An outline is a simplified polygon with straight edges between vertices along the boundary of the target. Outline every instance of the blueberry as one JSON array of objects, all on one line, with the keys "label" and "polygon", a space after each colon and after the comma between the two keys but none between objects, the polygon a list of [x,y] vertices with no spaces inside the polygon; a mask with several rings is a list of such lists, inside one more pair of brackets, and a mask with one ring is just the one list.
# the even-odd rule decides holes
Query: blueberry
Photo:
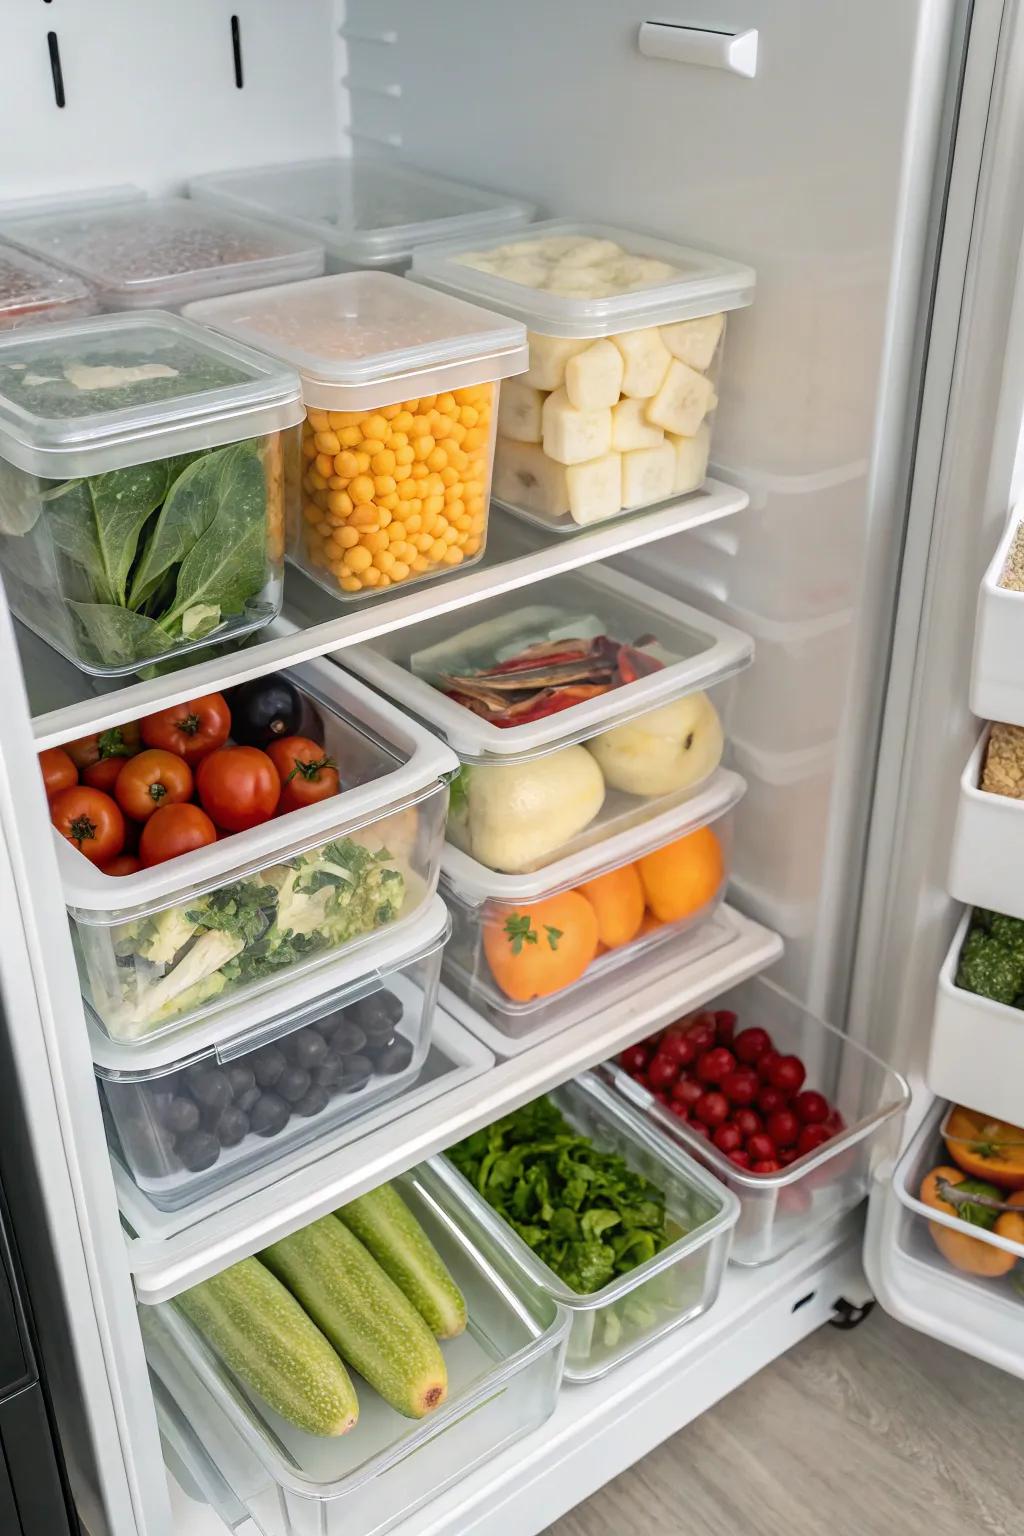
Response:
[{"label": "blueberry", "polygon": [[271,1137],[280,1133],[287,1124],[290,1117],[290,1106],[276,1093],[266,1092],[261,1097],[249,1116],[250,1128],[255,1134],[265,1137]]},{"label": "blueberry", "polygon": [[335,1028],[332,1040],[332,1047],[335,1052],[344,1057],[355,1055],[363,1051],[367,1043],[364,1031],[356,1024],[348,1020],[343,1019]]},{"label": "blueberry", "polygon": [[289,1037],[287,1044],[288,1055],[295,1066],[308,1070],[318,1065],[328,1053],[328,1044],[321,1034],[312,1028],[302,1028]]},{"label": "blueberry", "polygon": [[199,1128],[200,1114],[198,1106],[192,1098],[174,1097],[165,1108],[162,1116],[164,1125],[176,1135],[184,1135]]},{"label": "blueberry", "polygon": [[413,1055],[412,1045],[403,1036],[397,1036],[392,1043],[374,1055],[376,1070],[384,1075],[392,1075],[402,1072],[410,1065]]},{"label": "blueberry", "polygon": [[220,1153],[220,1144],[216,1136],[202,1130],[198,1130],[176,1140],[175,1150],[180,1161],[187,1170],[194,1172],[201,1172],[213,1166],[218,1160]]},{"label": "blueberry", "polygon": [[255,1074],[251,1065],[246,1065],[244,1061],[240,1061],[228,1065],[225,1070],[231,1088],[233,1099],[237,1102],[241,1095],[250,1090],[256,1085]]},{"label": "blueberry", "polygon": [[309,1072],[302,1068],[296,1067],[288,1067],[280,1076],[276,1085],[276,1092],[289,1103],[295,1103],[305,1095],[311,1084],[311,1077]]},{"label": "blueberry", "polygon": [[221,1146],[227,1148],[237,1146],[249,1132],[250,1124],[248,1116],[235,1105],[227,1107],[223,1112],[217,1127],[217,1135]]},{"label": "blueberry", "polygon": [[250,1113],[254,1105],[258,1102],[262,1095],[261,1089],[255,1084],[236,1097],[234,1107],[246,1114]]},{"label": "blueberry", "polygon": [[331,1050],[326,1055],[318,1066],[313,1069],[313,1084],[329,1090],[340,1083],[345,1073],[345,1066],[343,1058],[335,1051]]},{"label": "blueberry", "polygon": [[306,1095],[294,1105],[294,1113],[306,1117],[310,1117],[320,1114],[328,1105],[330,1096],[326,1088],[315,1085],[309,1089]]},{"label": "blueberry", "polygon": [[288,1065],[281,1051],[274,1046],[266,1046],[255,1054],[252,1064],[256,1082],[262,1088],[273,1088]]},{"label": "blueberry", "polygon": [[367,1057],[360,1055],[353,1055],[345,1059],[345,1074],[341,1084],[341,1091],[345,1093],[353,1093],[363,1090],[373,1074],[373,1063]]},{"label": "blueberry", "polygon": [[216,1067],[204,1068],[190,1078],[189,1087],[193,1097],[202,1108],[211,1110],[225,1108],[232,1100],[232,1091],[229,1079],[226,1072]]},{"label": "blueberry", "polygon": [[403,1008],[398,996],[386,989],[382,989],[359,1000],[348,1010],[350,1018],[369,1034],[385,1033],[390,1034],[403,1017]]}]

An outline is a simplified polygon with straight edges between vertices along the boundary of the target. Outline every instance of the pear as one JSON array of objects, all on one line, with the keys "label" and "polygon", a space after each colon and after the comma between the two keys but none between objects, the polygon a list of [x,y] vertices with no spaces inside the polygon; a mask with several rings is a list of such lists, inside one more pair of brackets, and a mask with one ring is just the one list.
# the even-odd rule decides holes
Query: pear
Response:
[{"label": "pear", "polygon": [[706,693],[698,692],[647,712],[630,722],[602,733],[584,744],[597,762],[609,788],[646,798],[679,792],[701,782],[719,765],[724,746],[724,737],[717,711]]}]

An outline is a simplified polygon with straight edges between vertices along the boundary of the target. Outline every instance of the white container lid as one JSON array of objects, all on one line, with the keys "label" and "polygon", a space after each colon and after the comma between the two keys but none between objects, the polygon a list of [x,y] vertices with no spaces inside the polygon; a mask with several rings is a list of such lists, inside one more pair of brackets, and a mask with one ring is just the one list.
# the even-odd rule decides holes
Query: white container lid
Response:
[{"label": "white container lid", "polygon": [[617,868],[721,818],[738,805],[746,790],[744,778],[726,769],[718,769],[702,791],[645,822],[528,873],[512,875],[495,872],[447,842],[442,853],[442,878],[445,888],[468,905],[475,906],[489,900],[516,905],[539,901]]},{"label": "white container lid", "polygon": [[[292,370],[168,313],[146,313],[100,316],[16,333],[0,341],[0,456],[23,471],[52,479],[84,476],[216,446],[292,426],[303,419],[300,382]],[[132,370],[119,376],[109,370]]]},{"label": "white container lid", "polygon": [[28,254],[5,242],[0,242],[0,333],[43,322],[55,322],[91,314],[97,306],[91,291],[75,276]]},{"label": "white container lid", "polygon": [[369,409],[402,398],[490,381],[524,371],[529,364],[525,328],[460,300],[436,293],[390,273],[352,272],[188,305],[187,315],[249,345],[262,349],[298,369],[307,406],[339,410]]},{"label": "white container lid", "polygon": [[316,275],[324,270],[324,250],[317,241],[183,198],[162,198],[60,209],[35,217],[20,216],[1,225],[6,237],[32,253],[72,271],[88,283],[105,309],[172,307],[215,294]]},{"label": "white container lid", "polygon": [[[743,307],[752,302],[756,274],[750,266],[652,236],[597,223],[551,220],[533,224],[519,236],[492,235],[480,240],[461,239],[418,249],[413,256],[412,277],[432,286],[477,301],[525,323],[530,330],[561,337],[598,337]],[[567,294],[565,276],[556,277],[543,250],[546,240],[609,241],[622,248],[625,257],[644,258],[675,269],[631,282],[627,274],[608,284],[605,294]],[[537,282],[513,280],[470,264],[470,258],[482,257],[486,262],[498,248],[505,248],[531,260]],[[538,285],[542,282],[556,283],[563,291],[551,291]]]},{"label": "white container lid", "polygon": [[332,259],[363,268],[407,262],[416,246],[426,241],[473,235],[473,231],[510,230],[529,223],[535,205],[379,159],[328,158],[209,174],[194,178],[187,184],[190,196],[256,215],[312,236],[323,243]]}]

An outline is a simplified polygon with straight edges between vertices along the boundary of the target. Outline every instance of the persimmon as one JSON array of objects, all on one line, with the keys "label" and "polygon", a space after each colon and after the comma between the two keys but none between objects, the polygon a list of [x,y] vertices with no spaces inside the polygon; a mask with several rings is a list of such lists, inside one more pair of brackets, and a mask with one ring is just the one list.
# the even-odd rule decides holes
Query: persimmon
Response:
[{"label": "persimmon", "polygon": [[596,956],[599,940],[597,916],[588,899],[572,889],[536,903],[516,906],[492,902],[484,912],[483,943],[486,959],[496,983],[507,996],[517,1002],[527,1002],[559,991],[578,980]]},{"label": "persimmon", "polygon": [[661,922],[674,923],[698,912],[717,896],[725,878],[724,859],[719,839],[711,827],[703,827],[656,850],[636,862],[649,910]]},{"label": "persimmon", "polygon": [[645,900],[643,885],[635,865],[629,864],[612,870],[580,885],[577,889],[590,903],[596,913],[600,943],[609,950],[629,943],[637,936],[644,918]]},{"label": "persimmon", "polygon": [[1007,1189],[1024,1189],[1024,1129],[961,1106],[955,1106],[950,1112],[943,1133],[948,1153],[956,1164],[968,1174]]}]

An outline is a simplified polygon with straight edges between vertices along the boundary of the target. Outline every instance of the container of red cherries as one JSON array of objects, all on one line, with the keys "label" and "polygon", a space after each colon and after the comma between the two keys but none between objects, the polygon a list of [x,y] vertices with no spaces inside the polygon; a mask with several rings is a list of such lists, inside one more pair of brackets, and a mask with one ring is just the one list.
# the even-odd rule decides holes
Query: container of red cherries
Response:
[{"label": "container of red cherries", "polygon": [[731,1256],[735,1263],[755,1265],[773,1261],[801,1241],[815,1227],[857,1204],[864,1195],[884,1128],[893,1133],[910,1095],[904,1079],[876,1056],[820,1020],[771,983],[759,977],[706,1008],[676,1020],[650,1038],[627,1048],[601,1071],[649,1119],[734,1191],[742,1205]]}]

